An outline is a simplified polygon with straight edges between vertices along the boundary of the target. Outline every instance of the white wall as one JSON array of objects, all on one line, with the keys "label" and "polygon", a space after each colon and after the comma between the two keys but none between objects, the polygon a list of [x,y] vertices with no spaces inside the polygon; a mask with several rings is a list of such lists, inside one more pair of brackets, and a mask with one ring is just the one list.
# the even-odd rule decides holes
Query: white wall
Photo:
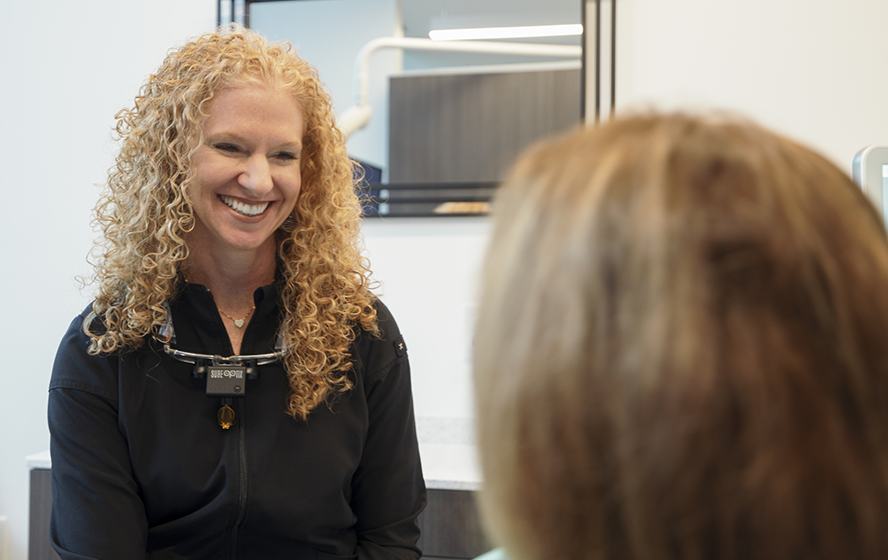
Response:
[{"label": "white wall", "polygon": [[821,151],[842,169],[849,171],[854,152],[871,143],[888,143],[888,70],[885,59],[888,48],[888,3],[883,0],[731,0],[618,0],[617,51],[617,110],[644,108],[721,108],[739,112]]},{"label": "white wall", "polygon": [[363,228],[368,257],[371,261],[375,278],[381,282],[381,298],[391,310],[405,338],[410,356],[416,415],[420,417],[472,418],[470,363],[472,327],[475,314],[475,291],[477,275],[481,264],[489,230],[488,218],[468,217],[462,218],[367,219]]},{"label": "white wall", "polygon": [[115,150],[110,135],[114,113],[131,102],[142,80],[160,63],[167,49],[196,34],[211,30],[215,24],[215,0],[92,0],[88,2],[44,0],[32,2],[2,1],[5,26],[0,33],[0,50],[3,54],[3,76],[0,91],[0,178],[6,210],[0,220],[2,319],[0,323],[0,350],[2,354],[0,414],[0,514],[10,517],[10,559],[23,560],[27,557],[28,476],[24,456],[47,449],[46,395],[55,347],[72,318],[88,303],[89,290],[81,295],[73,276],[87,272],[85,258],[93,236],[89,227],[90,211],[99,191],[92,185],[103,182]]}]

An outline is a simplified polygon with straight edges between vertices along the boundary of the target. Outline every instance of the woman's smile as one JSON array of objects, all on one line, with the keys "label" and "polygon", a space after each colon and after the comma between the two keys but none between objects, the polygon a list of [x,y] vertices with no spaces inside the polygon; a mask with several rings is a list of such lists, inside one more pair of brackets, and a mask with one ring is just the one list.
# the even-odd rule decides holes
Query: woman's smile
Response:
[{"label": "woman's smile", "polygon": [[260,215],[264,213],[272,202],[268,201],[264,202],[251,204],[242,202],[232,197],[224,195],[219,195],[219,199],[230,208],[239,214],[252,217]]},{"label": "woman's smile", "polygon": [[189,246],[195,251],[207,251],[219,259],[223,253],[264,250],[274,251],[276,231],[292,212],[301,190],[301,156],[304,125],[302,111],[297,99],[277,86],[260,82],[247,82],[220,89],[208,104],[203,140],[193,155],[194,178],[189,188],[195,215],[195,227],[188,235]]}]

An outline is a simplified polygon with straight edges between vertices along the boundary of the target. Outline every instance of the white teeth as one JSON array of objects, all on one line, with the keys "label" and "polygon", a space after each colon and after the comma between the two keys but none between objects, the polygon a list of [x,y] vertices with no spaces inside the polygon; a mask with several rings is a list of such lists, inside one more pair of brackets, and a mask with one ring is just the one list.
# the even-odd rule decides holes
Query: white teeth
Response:
[{"label": "white teeth", "polygon": [[266,202],[254,205],[249,205],[228,197],[224,195],[220,195],[220,199],[228,206],[239,213],[248,216],[255,216],[264,212],[271,202]]}]

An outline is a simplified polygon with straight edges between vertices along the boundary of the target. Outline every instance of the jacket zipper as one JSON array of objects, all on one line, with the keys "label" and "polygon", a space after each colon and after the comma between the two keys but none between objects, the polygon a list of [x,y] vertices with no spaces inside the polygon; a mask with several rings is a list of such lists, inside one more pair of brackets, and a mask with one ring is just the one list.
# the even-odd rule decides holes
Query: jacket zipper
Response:
[{"label": "jacket zipper", "polygon": [[239,559],[238,549],[239,533],[246,513],[247,491],[247,464],[245,434],[244,417],[244,412],[245,408],[242,398],[237,400],[237,426],[238,431],[239,479],[238,512],[232,531],[231,540],[231,552],[230,559],[235,560]]}]

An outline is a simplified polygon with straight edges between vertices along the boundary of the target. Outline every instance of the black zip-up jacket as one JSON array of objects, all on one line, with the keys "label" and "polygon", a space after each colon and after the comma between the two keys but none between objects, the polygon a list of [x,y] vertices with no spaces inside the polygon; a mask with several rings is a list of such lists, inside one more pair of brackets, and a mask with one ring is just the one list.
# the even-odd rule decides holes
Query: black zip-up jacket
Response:
[{"label": "black zip-up jacket", "polygon": [[[192,366],[165,355],[160,344],[151,339],[142,350],[100,357],[87,355],[88,340],[81,327],[89,308],[72,322],[58,350],[50,386],[48,417],[51,436],[53,503],[51,533],[53,545],[62,558],[133,559],[355,559],[360,560],[419,559],[417,518],[426,500],[416,437],[408,360],[397,326],[384,304],[377,302],[382,341],[360,330],[352,347],[354,389],[312,412],[307,421],[296,421],[285,413],[288,382],[281,363],[259,367],[260,378],[247,381],[245,397],[232,399],[237,423],[224,431],[216,420],[221,400],[205,396],[206,380],[192,377]],[[207,354],[232,355],[230,343],[210,292],[203,286],[189,284],[171,304],[178,349]],[[241,355],[271,352],[279,323],[278,296],[274,285],[255,291],[256,311],[245,331]]]}]

